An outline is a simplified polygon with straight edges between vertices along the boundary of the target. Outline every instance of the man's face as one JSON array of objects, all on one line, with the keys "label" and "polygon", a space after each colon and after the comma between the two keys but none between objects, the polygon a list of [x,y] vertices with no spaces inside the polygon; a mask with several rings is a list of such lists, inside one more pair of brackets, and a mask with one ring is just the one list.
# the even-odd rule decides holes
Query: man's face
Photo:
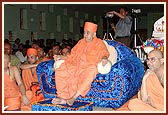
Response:
[{"label": "man's face", "polygon": [[5,44],[4,47],[4,53],[10,55],[11,55],[12,49],[11,51],[11,46],[9,44]]},{"label": "man's face", "polygon": [[39,48],[38,51],[38,56],[39,58],[43,58],[45,55],[45,53],[43,49],[41,48]]},{"label": "man's face", "polygon": [[160,68],[161,64],[160,58],[157,57],[155,53],[152,53],[148,54],[147,60],[147,64],[150,70],[151,69],[153,71],[154,71],[159,68]]},{"label": "man's face", "polygon": [[68,48],[64,48],[63,50],[62,48],[62,55],[65,56],[69,55],[70,53],[69,49]]},{"label": "man's face", "polygon": [[119,13],[124,16],[128,15],[127,14],[127,12],[122,8],[121,8]]},{"label": "man's face", "polygon": [[32,48],[34,48],[38,50],[39,49],[39,45],[37,44],[32,44]]},{"label": "man's face", "polygon": [[49,56],[53,56],[53,52],[52,49],[49,49],[48,54]]},{"label": "man's face", "polygon": [[87,42],[91,42],[93,40],[94,34],[95,33],[85,30],[84,33],[84,37]]},{"label": "man's face", "polygon": [[32,54],[28,56],[27,55],[28,62],[31,64],[35,64],[37,60],[37,56],[36,56]]},{"label": "man's face", "polygon": [[52,49],[54,55],[58,55],[59,53],[59,46],[54,46]]}]

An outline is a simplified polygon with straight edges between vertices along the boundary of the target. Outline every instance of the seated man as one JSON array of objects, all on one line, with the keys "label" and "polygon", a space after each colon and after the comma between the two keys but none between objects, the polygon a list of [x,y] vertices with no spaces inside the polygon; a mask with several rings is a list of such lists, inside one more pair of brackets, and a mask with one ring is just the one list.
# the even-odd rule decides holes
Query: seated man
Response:
[{"label": "seated man", "polygon": [[71,50],[70,49],[65,47],[65,49],[64,47],[61,51],[61,55],[55,55],[53,56],[55,61],[54,66],[54,72],[55,70],[56,69],[60,67],[60,66],[64,61],[67,57],[69,55],[70,55]]},{"label": "seated man", "polygon": [[37,63],[41,63],[41,62],[49,60],[49,58],[47,58],[43,48],[38,48],[38,59]]},{"label": "seated man", "polygon": [[153,50],[149,52],[147,60],[147,64],[149,68],[146,72],[143,78],[141,88],[139,93],[138,98],[130,100],[128,104],[128,106],[129,110],[134,111],[163,111],[164,109],[164,61],[162,52],[159,50]]},{"label": "seated man", "polygon": [[17,56],[12,54],[12,47],[10,43],[8,42],[4,42],[4,53],[9,55],[10,57],[10,61],[11,65],[16,66],[18,69],[21,76],[21,72],[20,68],[21,62]]},{"label": "seated man", "polygon": [[107,63],[109,55],[109,53],[103,41],[100,39],[96,37],[97,25],[93,23],[89,22],[86,22],[84,26],[84,38],[79,41],[71,50],[71,54],[67,56],[64,63],[62,63],[60,67],[56,70],[55,74],[55,78],[57,93],[58,98],[54,98],[52,101],[53,104],[64,104],[73,105],[74,102],[78,96],[85,96],[89,90],[91,86],[91,83],[98,73],[97,67],[98,63],[102,61],[102,65],[105,66]]},{"label": "seated man", "polygon": [[4,54],[4,95],[5,99],[4,100],[5,102],[5,106],[8,106],[6,110],[20,110],[21,106],[21,103],[23,103],[23,105],[28,105],[30,103],[26,95],[26,92],[25,87],[22,81],[18,68],[15,66],[10,65],[10,56],[8,54]]},{"label": "seated man", "polygon": [[28,63],[26,64],[21,64],[20,68],[22,69],[22,78],[26,88],[26,90],[29,90],[32,82],[38,82],[38,79],[36,73],[36,67],[38,64],[37,65],[38,57],[38,52],[37,50],[33,48],[29,48],[27,51],[27,57]]},{"label": "seated man", "polygon": [[26,93],[27,95],[30,99],[31,103],[39,101],[43,99],[44,99],[44,98],[40,90],[40,87],[38,83],[38,78],[36,72],[36,68],[38,64],[37,61],[38,63],[38,52],[37,50],[33,48],[29,48],[27,51],[27,58],[28,62],[27,64],[23,64],[20,66],[22,70],[22,78],[26,88]]}]

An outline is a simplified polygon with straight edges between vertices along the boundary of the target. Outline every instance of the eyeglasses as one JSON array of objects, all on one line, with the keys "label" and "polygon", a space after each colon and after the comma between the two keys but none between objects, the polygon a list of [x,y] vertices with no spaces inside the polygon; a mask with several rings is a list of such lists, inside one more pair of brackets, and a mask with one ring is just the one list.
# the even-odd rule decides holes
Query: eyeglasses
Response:
[{"label": "eyeglasses", "polygon": [[147,58],[146,61],[149,62],[150,61],[152,63],[156,61],[157,59],[161,59],[156,57],[150,57],[152,58]]}]

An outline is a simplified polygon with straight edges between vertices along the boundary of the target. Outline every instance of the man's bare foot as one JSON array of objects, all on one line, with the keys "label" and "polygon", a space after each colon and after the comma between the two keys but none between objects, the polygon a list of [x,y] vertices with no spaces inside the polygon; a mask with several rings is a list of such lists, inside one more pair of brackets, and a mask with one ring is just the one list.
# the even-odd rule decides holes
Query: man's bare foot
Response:
[{"label": "man's bare foot", "polygon": [[80,94],[81,93],[77,92],[73,95],[75,96],[73,96],[65,102],[67,103],[67,104],[71,106],[72,106],[76,99]]},{"label": "man's bare foot", "polygon": [[75,98],[73,97],[67,100],[67,104],[70,106],[72,106],[75,100]]},{"label": "man's bare foot", "polygon": [[52,100],[52,104],[66,104],[66,100],[65,100],[61,98],[55,98]]}]

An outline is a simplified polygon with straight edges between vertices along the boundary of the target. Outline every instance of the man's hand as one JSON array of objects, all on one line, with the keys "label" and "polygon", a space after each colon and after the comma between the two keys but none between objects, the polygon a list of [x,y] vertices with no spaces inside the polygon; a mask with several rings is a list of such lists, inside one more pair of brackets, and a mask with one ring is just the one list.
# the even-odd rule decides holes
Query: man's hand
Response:
[{"label": "man's hand", "polygon": [[143,78],[143,80],[146,80],[149,75],[152,74],[156,74],[152,71],[153,70],[147,69]]},{"label": "man's hand", "polygon": [[23,95],[22,97],[22,101],[23,105],[29,105],[30,103],[30,102],[26,95]]},{"label": "man's hand", "polygon": [[110,23],[111,26],[114,30],[115,27],[114,23]]},{"label": "man's hand", "polygon": [[107,64],[108,60],[107,58],[102,58],[101,63],[102,61],[102,66],[105,66]]}]

